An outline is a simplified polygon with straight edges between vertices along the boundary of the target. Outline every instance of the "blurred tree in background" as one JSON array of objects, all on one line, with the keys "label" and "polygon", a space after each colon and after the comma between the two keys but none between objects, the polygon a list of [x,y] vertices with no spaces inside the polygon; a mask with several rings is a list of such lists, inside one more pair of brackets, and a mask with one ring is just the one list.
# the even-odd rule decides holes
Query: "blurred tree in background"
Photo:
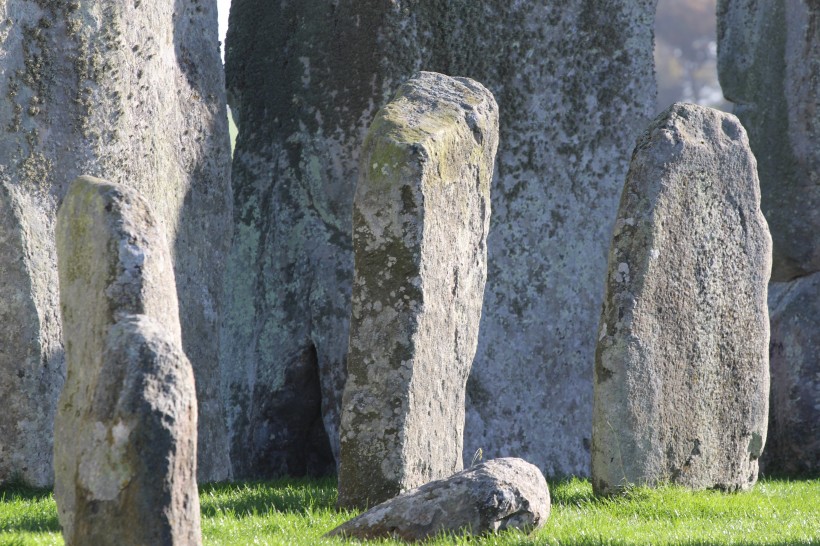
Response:
[{"label": "blurred tree in background", "polygon": [[692,102],[728,111],[732,108],[724,98],[717,79],[716,16],[716,0],[659,0],[656,13],[655,34],[655,61],[658,87],[657,112],[661,111],[676,101]]}]

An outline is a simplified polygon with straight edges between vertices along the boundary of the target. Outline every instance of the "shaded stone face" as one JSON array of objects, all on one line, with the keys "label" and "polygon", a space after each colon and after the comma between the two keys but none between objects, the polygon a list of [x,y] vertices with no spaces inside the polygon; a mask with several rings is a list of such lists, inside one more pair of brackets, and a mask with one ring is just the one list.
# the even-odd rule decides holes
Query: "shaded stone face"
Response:
[{"label": "shaded stone face", "polygon": [[16,267],[21,277],[0,290],[0,310],[24,301],[19,320],[25,332],[8,331],[15,339],[0,356],[0,392],[10,393],[3,401],[17,413],[9,424],[1,417],[0,432],[10,431],[2,449],[13,453],[0,457],[0,483],[15,475],[32,484],[47,485],[52,482],[51,453],[53,417],[65,370],[58,305],[54,225],[57,207],[71,180],[84,172],[138,189],[153,206],[173,253],[180,304],[183,342],[197,374],[202,444],[200,470],[206,479],[227,479],[230,471],[217,363],[223,265],[231,235],[230,156],[224,101],[224,79],[219,55],[215,1],[151,0],[132,2],[6,0],[0,4],[0,184],[15,213],[5,222],[0,239],[14,238],[25,251],[0,260],[24,258]]},{"label": "shaded stone face", "polygon": [[498,108],[490,92],[472,80],[422,72],[402,86],[393,100],[377,114],[368,133],[361,156],[362,165],[353,208],[353,236],[355,265],[347,381],[343,401],[338,505],[345,508],[370,506],[428,481],[450,475],[461,468],[465,386],[475,352],[486,274],[486,243],[490,213],[490,184],[498,138]]},{"label": "shaded stone face", "polygon": [[802,476],[816,476],[820,471],[820,334],[820,272],[786,283],[772,283],[769,287],[769,308],[771,324],[770,358],[771,380],[771,391],[768,438],[761,462],[762,469],[767,475]]},{"label": "shaded stone face", "polygon": [[820,148],[817,144],[817,136],[820,132],[820,89],[817,84],[820,73],[820,5],[810,0],[781,1],[777,0],[720,0],[718,8],[718,74],[725,97],[735,103],[734,111],[748,132],[750,143],[758,161],[762,200],[761,207],[770,227],[774,244],[772,280],[779,282],[820,271]]},{"label": "shaded stone face", "polygon": [[50,220],[31,197],[15,186],[0,183],[0,345],[0,395],[4,408],[0,420],[0,483],[17,478],[29,483],[43,486],[52,482],[52,428],[56,403],[64,378],[64,359],[57,314],[56,270],[45,254],[53,253],[53,241],[49,232]]},{"label": "shaded stone face", "polygon": [[80,177],[73,182],[59,211],[56,228],[61,314],[66,347],[67,375],[54,422],[55,498],[66,544],[200,544],[199,502],[196,482],[197,404],[192,368],[181,347],[181,336],[172,263],[162,228],[145,201],[133,190],[88,177]]},{"label": "shaded stone face", "polygon": [[629,484],[656,484],[669,481],[695,488],[745,489],[756,483],[760,453],[766,440],[769,391],[767,285],[771,264],[771,240],[760,207],[756,165],[743,128],[734,116],[703,107],[678,103],[659,116],[637,142],[622,197],[609,256],[609,268],[594,370],[595,397],[592,446],[592,476],[595,492],[608,495]]},{"label": "shaded stone face", "polygon": [[526,533],[544,526],[550,514],[550,496],[546,481],[537,467],[518,458],[503,458],[488,461],[443,479],[434,481],[400,495],[383,503],[330,531],[326,536],[342,536],[363,539],[396,538],[410,541],[423,540],[441,534],[481,535],[508,529],[517,529]]},{"label": "shaded stone face", "polygon": [[761,208],[770,226],[774,245],[770,309],[772,324],[771,360],[772,385],[769,430],[770,440],[762,463],[767,473],[799,475],[814,472],[819,468],[817,435],[810,432],[816,426],[818,407],[817,346],[818,324],[813,315],[817,298],[816,277],[820,269],[820,148],[816,143],[820,130],[820,89],[817,84],[820,73],[820,5],[813,1],[725,0],[718,4],[718,71],[725,96],[735,103],[734,111],[747,129],[751,146],[757,157],[762,199]]},{"label": "shaded stone face", "polygon": [[479,2],[389,2],[366,0],[274,3],[248,0],[233,5],[226,60],[229,98],[240,127],[233,169],[237,229],[228,274],[229,308],[225,323],[222,359],[233,438],[234,461],[238,474],[263,475],[279,465],[246,448],[243,439],[257,436],[285,446],[305,431],[269,427],[270,420],[258,413],[255,400],[293,397],[286,370],[303,362],[303,355],[315,350],[321,386],[324,423],[333,452],[338,455],[339,412],[345,373],[353,270],[350,221],[361,146],[372,116],[415,71],[428,70],[475,79],[492,91],[501,109],[500,138],[492,194],[493,219],[488,244],[489,266],[479,345],[468,386],[465,449],[468,460],[479,446],[491,455],[522,455],[549,473],[586,474],[589,468],[588,442],[592,403],[589,364],[593,356],[607,244],[632,144],[650,118],[655,93],[652,32],[655,1]]}]

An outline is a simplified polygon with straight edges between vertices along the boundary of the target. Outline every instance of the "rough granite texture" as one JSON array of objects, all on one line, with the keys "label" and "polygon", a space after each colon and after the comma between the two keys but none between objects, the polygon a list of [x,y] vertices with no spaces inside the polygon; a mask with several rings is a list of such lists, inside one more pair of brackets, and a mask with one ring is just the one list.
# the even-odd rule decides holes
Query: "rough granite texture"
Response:
[{"label": "rough granite texture", "polygon": [[761,461],[762,470],[767,474],[791,476],[820,476],[820,272],[786,283],[772,283],[769,287],[769,308],[771,329],[770,352],[771,387],[768,440]]},{"label": "rough granite texture", "polygon": [[424,540],[443,533],[461,535],[481,535],[515,528],[526,533],[544,526],[550,514],[550,497],[547,483],[542,473],[536,466],[516,458],[502,458],[485,462],[441,480],[433,481],[385,502],[330,531],[326,536],[342,536],[363,539],[396,538],[409,541]]},{"label": "rough granite texture", "polygon": [[676,483],[693,488],[747,489],[757,481],[759,457],[766,440],[769,395],[767,286],[771,267],[771,241],[760,203],[756,164],[743,128],[735,116],[695,105],[676,103],[658,117],[638,141],[630,165],[614,231],[594,369],[594,405],[592,439],[592,483],[597,494],[610,494],[630,484]]},{"label": "rough granite texture", "polygon": [[549,474],[589,473],[589,425],[592,413],[591,372],[607,245],[633,141],[650,120],[655,97],[652,32],[655,0],[567,0],[559,2],[326,0],[315,2],[233,1],[225,55],[229,98],[240,132],[234,157],[235,241],[228,267],[227,309],[221,356],[237,475],[271,476],[276,474],[332,471],[331,449],[337,455],[340,406],[345,373],[352,274],[351,213],[360,150],[368,123],[404,80],[420,69],[473,78],[491,90],[500,108],[500,139],[492,196],[493,217],[488,242],[489,268],[478,348],[468,387],[464,453],[468,461],[479,446],[490,456],[516,455],[528,459]]},{"label": "rough granite texture", "polygon": [[68,371],[55,418],[54,455],[55,481],[54,493],[64,537],[67,545],[104,544],[200,544],[199,504],[196,479],[197,405],[192,367],[182,350],[177,300],[171,258],[162,227],[142,198],[134,190],[89,177],[80,177],[73,182],[58,212],[56,227],[61,313]]},{"label": "rough granite texture", "polygon": [[434,479],[443,478],[462,468],[465,387],[475,353],[487,270],[486,242],[490,218],[490,186],[498,140],[498,108],[492,94],[475,81],[422,71],[400,87],[395,97],[374,117],[361,153],[362,164],[353,207],[354,272],[347,383],[343,395],[338,506],[363,509]]},{"label": "rough granite texture", "polygon": [[820,51],[820,4],[815,0],[720,0],[718,4],[718,73],[724,96],[735,104],[734,111],[748,132],[751,147],[757,158],[762,200],[761,207],[770,227],[774,244],[772,281],[785,281],[820,270],[820,145]]},{"label": "rough granite texture", "polygon": [[3,321],[3,350],[0,354],[0,392],[5,410],[0,422],[0,483],[14,477],[36,485],[49,485],[53,478],[51,461],[52,421],[65,370],[58,305],[54,225],[57,207],[72,179],[85,172],[136,188],[153,206],[173,251],[181,313],[183,344],[196,372],[200,414],[200,476],[206,479],[224,479],[231,475],[217,364],[222,272],[232,231],[228,133],[224,102],[224,81],[218,49],[216,1],[192,0],[120,2],[45,0],[5,0],[0,6],[0,208],[11,212],[0,221],[0,241],[15,251],[0,254],[0,313],[14,313],[15,321]]}]

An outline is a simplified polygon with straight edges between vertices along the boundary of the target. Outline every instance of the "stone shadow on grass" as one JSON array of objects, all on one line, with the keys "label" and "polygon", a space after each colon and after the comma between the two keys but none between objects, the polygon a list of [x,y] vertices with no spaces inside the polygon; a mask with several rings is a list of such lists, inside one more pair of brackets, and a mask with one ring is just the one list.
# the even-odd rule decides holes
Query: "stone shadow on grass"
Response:
[{"label": "stone shadow on grass", "polygon": [[[35,514],[22,514],[14,517],[7,521],[0,521],[0,534],[19,532],[61,532],[56,510],[48,509]],[[22,501],[34,502],[49,501],[52,496],[52,490],[47,488],[34,488],[18,483],[13,482],[0,486],[0,503]]]},{"label": "stone shadow on grass", "polygon": [[259,481],[235,483],[221,483],[205,484],[200,487],[200,504],[203,518],[212,517],[226,512],[233,513],[237,518],[252,515],[262,515],[273,511],[285,513],[305,514],[315,510],[333,510],[337,499],[336,480],[335,476],[325,478],[291,478],[272,481]]}]

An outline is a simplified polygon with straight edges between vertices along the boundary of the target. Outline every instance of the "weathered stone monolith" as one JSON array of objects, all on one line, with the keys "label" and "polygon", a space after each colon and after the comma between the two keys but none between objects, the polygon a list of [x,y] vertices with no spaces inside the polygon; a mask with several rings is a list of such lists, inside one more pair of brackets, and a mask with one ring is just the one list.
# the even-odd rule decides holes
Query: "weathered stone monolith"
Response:
[{"label": "weathered stone monolith", "polygon": [[548,486],[541,471],[533,465],[517,458],[502,458],[488,461],[443,479],[434,481],[390,499],[330,531],[327,535],[364,539],[395,538],[410,541],[430,539],[440,534],[479,535],[515,529],[526,533],[544,526],[550,514],[550,498]]},{"label": "weathered stone monolith", "polygon": [[375,116],[361,154],[362,165],[353,208],[353,237],[355,264],[347,383],[343,399],[338,505],[347,508],[371,506],[434,479],[444,478],[461,469],[466,383],[475,353],[486,275],[486,244],[490,214],[490,185],[498,139],[498,108],[490,92],[473,80],[422,71],[400,88],[395,98]]},{"label": "weathered stone monolith", "polygon": [[0,394],[5,409],[0,416],[0,483],[15,477],[39,486],[52,483],[52,428],[57,399],[66,374],[58,305],[56,252],[53,238],[57,207],[72,179],[85,172],[138,189],[152,205],[173,252],[180,306],[183,344],[196,372],[200,415],[200,473],[204,479],[224,479],[230,475],[224,410],[221,402],[217,361],[223,267],[232,231],[229,168],[230,155],[224,99],[224,78],[219,54],[215,0],[185,1],[143,0],[139,2],[6,0],[0,3],[0,204],[4,213],[0,225],[0,271],[4,271],[0,291]]},{"label": "weathered stone monolith", "polygon": [[[817,293],[809,294],[816,282],[812,279],[820,270],[820,147],[817,143],[820,132],[820,10],[820,4],[807,0],[780,1],[772,0],[721,0],[718,9],[718,72],[724,95],[735,104],[734,111],[747,129],[751,146],[757,158],[761,189],[761,208],[770,226],[774,245],[772,281],[775,294],[769,299],[772,324],[771,367],[772,380],[769,431],[771,441],[762,462],[767,472],[806,474],[819,469],[817,435],[807,432],[817,420],[819,399],[817,369],[819,326],[815,316]],[[807,299],[799,304],[795,297],[805,294]]]},{"label": "weathered stone monolith", "polygon": [[[250,0],[232,4],[226,61],[229,98],[240,128],[233,168],[236,213],[235,242],[228,265],[228,299],[222,357],[233,438],[233,459],[239,476],[308,472],[331,466],[330,451],[337,453],[340,404],[345,372],[353,269],[350,221],[359,154],[368,123],[402,83],[420,68],[479,80],[495,95],[501,112],[500,141],[493,187],[493,225],[488,242],[489,268],[479,344],[467,391],[466,461],[481,446],[489,456],[521,455],[548,473],[585,474],[589,471],[589,426],[592,410],[590,362],[593,355],[608,241],[633,142],[651,118],[655,92],[652,33],[655,0],[568,1],[559,3],[488,0],[480,2],[360,2],[352,0],[284,3]],[[326,447],[321,461],[305,456],[318,453],[318,438]]]},{"label": "weathered stone monolith", "polygon": [[783,281],[820,271],[820,147],[817,143],[820,130],[820,5],[812,0],[720,0],[718,7],[718,73],[724,96],[735,104],[734,111],[748,132],[751,147],[757,158],[761,189],[761,208],[769,224],[773,240],[773,281]]},{"label": "weathered stone monolith", "polygon": [[768,437],[761,463],[762,469],[766,474],[785,476],[820,476],[820,272],[785,283],[772,283],[769,287],[769,308],[771,329],[770,348],[771,389]]},{"label": "weathered stone monolith", "polygon": [[592,481],[597,494],[610,494],[629,484],[677,483],[694,488],[746,489],[756,482],[759,458],[766,439],[769,394],[767,285],[771,264],[771,240],[760,207],[756,164],[743,128],[734,116],[700,106],[677,103],[659,116],[637,143],[622,196],[609,257],[609,266],[594,369],[594,409],[592,439]]},{"label": "weathered stone monolith", "polygon": [[68,372],[56,414],[54,444],[55,498],[65,541],[70,545],[99,544],[200,544],[199,504],[196,480],[197,404],[192,368],[182,349],[172,261],[161,224],[141,197],[133,189],[82,176],[73,182],[58,212],[56,228],[61,311]]}]

